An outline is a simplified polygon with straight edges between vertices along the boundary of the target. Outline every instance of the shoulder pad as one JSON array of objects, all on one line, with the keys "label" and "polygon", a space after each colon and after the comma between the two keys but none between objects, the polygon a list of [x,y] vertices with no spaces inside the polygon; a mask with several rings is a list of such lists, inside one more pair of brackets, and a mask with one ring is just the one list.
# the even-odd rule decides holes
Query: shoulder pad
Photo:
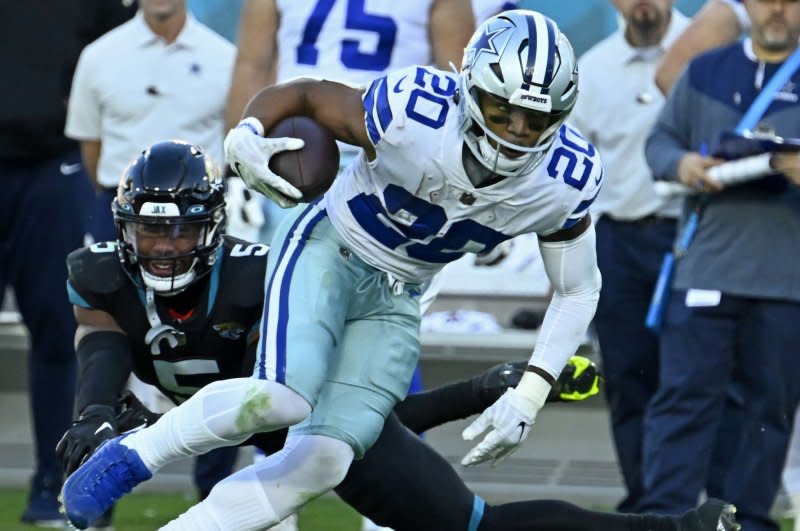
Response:
[{"label": "shoulder pad", "polygon": [[125,283],[129,281],[121,266],[117,252],[116,242],[101,242],[71,252],[67,258],[68,282],[70,288],[90,307],[95,307],[99,297],[118,291]]},{"label": "shoulder pad", "polygon": [[574,127],[565,124],[560,127],[558,135],[546,161],[548,174],[552,177],[558,177],[577,192],[574,196],[573,210],[567,219],[564,228],[574,225],[589,212],[589,208],[597,197],[602,187],[604,176],[604,170],[598,150]]},{"label": "shoulder pad", "polygon": [[365,92],[363,101],[364,105],[366,128],[371,141],[376,146],[381,140],[385,140],[390,129],[402,128],[410,120],[435,129],[440,127],[450,107],[458,85],[455,74],[423,66],[411,66],[375,79]]},{"label": "shoulder pad", "polygon": [[221,281],[225,287],[225,291],[231,293],[230,298],[242,306],[259,305],[263,304],[264,290],[264,279],[266,272],[269,245],[261,243],[252,243],[229,236],[225,236],[223,244],[224,251],[222,260]]}]

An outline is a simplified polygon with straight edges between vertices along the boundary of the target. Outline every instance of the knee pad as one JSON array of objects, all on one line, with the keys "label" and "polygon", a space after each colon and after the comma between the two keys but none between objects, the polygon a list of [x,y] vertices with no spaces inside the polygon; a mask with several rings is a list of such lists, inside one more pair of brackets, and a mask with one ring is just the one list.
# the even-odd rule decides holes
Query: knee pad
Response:
[{"label": "knee pad", "polygon": [[298,423],[310,414],[311,406],[298,394],[280,383],[264,380],[260,380],[248,377],[217,381],[209,384],[196,394],[200,396],[203,417],[208,428],[219,437],[227,439],[243,434],[249,434],[278,429]]},{"label": "knee pad", "polygon": [[354,451],[348,443],[335,438],[319,435],[298,435],[288,437],[286,447],[294,457],[306,461],[307,465],[302,466],[305,483],[314,491],[321,494],[333,489],[343,481],[354,458]]}]

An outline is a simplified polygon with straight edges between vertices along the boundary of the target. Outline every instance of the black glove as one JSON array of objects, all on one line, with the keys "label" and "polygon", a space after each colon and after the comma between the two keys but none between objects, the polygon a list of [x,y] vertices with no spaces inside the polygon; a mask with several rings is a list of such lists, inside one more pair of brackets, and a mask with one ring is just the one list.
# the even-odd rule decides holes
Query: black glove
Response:
[{"label": "black glove", "polygon": [[[580,401],[595,395],[599,392],[600,376],[598,366],[586,357],[576,355],[571,357],[558,379],[553,386],[547,398],[547,402]],[[509,388],[514,387],[518,384],[528,365],[528,361],[517,361],[500,364],[491,368],[481,375],[473,379],[473,388],[479,395],[484,403],[490,405],[500,397]]]},{"label": "black glove", "polygon": [[153,412],[146,408],[132,392],[126,390],[120,396],[118,400],[118,407],[119,413],[116,418],[117,425],[120,432],[125,432],[133,429],[151,425],[156,422],[161,415]]},{"label": "black glove", "polygon": [[89,455],[106,440],[119,435],[114,407],[105,405],[89,405],[83,411],[78,418],[64,434],[56,446],[56,454],[62,465],[67,476],[71,475]]}]

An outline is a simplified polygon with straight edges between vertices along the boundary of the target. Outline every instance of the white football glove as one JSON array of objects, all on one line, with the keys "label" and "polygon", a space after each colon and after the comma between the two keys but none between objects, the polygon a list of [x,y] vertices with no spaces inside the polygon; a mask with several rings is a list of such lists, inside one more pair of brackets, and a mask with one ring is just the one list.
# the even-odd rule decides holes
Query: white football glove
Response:
[{"label": "white football glove", "polygon": [[461,462],[465,467],[491,460],[493,467],[518,448],[521,443],[527,438],[539,410],[544,405],[551,386],[546,380],[539,375],[531,372],[526,372],[516,388],[509,389],[462,432],[462,439],[470,441],[491,427],[491,430],[485,438],[468,452]]},{"label": "white football glove", "polygon": [[484,266],[489,267],[498,265],[512,252],[513,246],[513,240],[505,240],[486,253],[479,253],[475,255],[474,262],[476,266]]},{"label": "white football glove", "polygon": [[254,242],[258,240],[259,233],[265,222],[262,204],[263,198],[248,189],[239,177],[231,177],[226,180],[227,186],[226,199],[228,214],[228,222],[226,233],[244,240]]},{"label": "white football glove", "polygon": [[249,188],[268,197],[284,208],[296,206],[298,200],[302,198],[302,193],[293,185],[270,170],[268,164],[270,159],[274,154],[288,150],[299,150],[305,145],[302,139],[289,137],[275,138],[263,138],[264,128],[260,121],[252,116],[243,120],[233,129],[228,132],[224,141],[224,150],[226,160],[235,173],[240,176]]}]

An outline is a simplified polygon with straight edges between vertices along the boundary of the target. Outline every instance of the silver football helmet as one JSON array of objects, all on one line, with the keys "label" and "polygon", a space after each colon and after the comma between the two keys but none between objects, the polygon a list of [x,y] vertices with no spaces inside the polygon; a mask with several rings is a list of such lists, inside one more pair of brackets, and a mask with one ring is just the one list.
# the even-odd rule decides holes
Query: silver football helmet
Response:
[{"label": "silver football helmet", "polygon": [[[571,45],[553,20],[537,12],[529,10],[509,10],[490,18],[478,27],[466,47],[460,77],[460,94],[461,126],[466,144],[475,157],[487,168],[499,175],[512,176],[523,174],[532,168],[542,159],[552,143],[559,128],[571,112],[578,95],[578,75],[577,62]],[[508,101],[511,106],[517,106],[543,114],[545,128],[535,146],[520,146],[502,139],[488,128],[480,109],[480,91]],[[502,147],[518,152],[520,156],[509,156],[501,151]]]}]

